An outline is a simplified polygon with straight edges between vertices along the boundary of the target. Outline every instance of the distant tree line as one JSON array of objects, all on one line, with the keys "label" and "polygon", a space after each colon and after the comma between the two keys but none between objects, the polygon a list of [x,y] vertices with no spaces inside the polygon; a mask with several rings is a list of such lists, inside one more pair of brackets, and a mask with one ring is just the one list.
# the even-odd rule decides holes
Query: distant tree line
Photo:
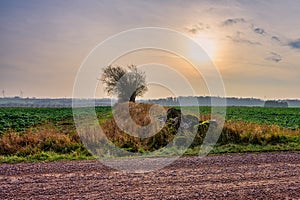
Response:
[{"label": "distant tree line", "polygon": [[279,107],[286,108],[288,107],[288,103],[287,102],[279,101],[271,100],[269,100],[265,102],[264,107]]},{"label": "distant tree line", "polygon": [[[31,98],[4,98],[0,98],[0,107],[72,107],[72,99],[70,98],[51,99],[49,98],[45,99]],[[230,98],[226,98],[227,106],[238,106],[261,107],[300,107],[300,100],[291,100],[265,101],[260,99],[254,98],[236,98],[232,97]],[[170,97],[158,99],[154,99],[146,100],[148,99],[141,100],[137,100],[137,102],[142,103],[150,103],[159,104],[165,106],[179,106],[181,101],[189,101],[190,98],[197,98],[199,106],[211,106],[211,100],[214,98],[215,103],[216,102],[221,99],[224,100],[224,97],[213,97],[205,96],[190,97],[186,97],[180,96],[182,97]],[[108,98],[102,98],[100,99],[92,99],[95,103],[96,106],[111,106],[112,99]],[[92,100],[83,99],[79,99],[81,100],[76,100],[84,106],[87,105],[87,102]],[[116,102],[115,98],[112,102]]]}]

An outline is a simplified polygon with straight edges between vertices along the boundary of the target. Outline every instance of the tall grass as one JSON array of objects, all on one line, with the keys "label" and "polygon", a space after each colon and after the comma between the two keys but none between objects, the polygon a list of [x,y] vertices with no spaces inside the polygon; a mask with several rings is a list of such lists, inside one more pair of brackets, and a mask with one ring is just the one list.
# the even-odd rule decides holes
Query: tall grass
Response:
[{"label": "tall grass", "polygon": [[39,152],[46,151],[64,154],[71,153],[75,151],[86,151],[81,143],[79,138],[75,131],[70,131],[67,133],[65,133],[61,130],[60,130],[55,126],[51,124],[47,124],[35,128],[31,128],[25,132],[8,132],[0,136],[0,155],[9,155],[26,156],[35,154]]},{"label": "tall grass", "polygon": [[[232,143],[235,144],[239,144],[268,145],[283,144],[293,140],[296,137],[300,137],[300,129],[293,130],[276,125],[259,124],[259,123],[239,121],[229,121],[231,120],[225,122],[224,126],[217,142],[218,145],[224,145]],[[153,151],[163,147],[171,142],[181,142],[173,140],[177,131],[174,126],[167,124],[171,121],[167,121],[165,126],[155,135],[151,137],[143,139],[129,135],[120,129],[113,118],[111,118],[102,123],[102,127],[108,139],[121,148],[136,152],[140,150],[145,151]],[[150,119],[148,115],[151,104],[130,104],[130,112],[131,116],[136,123],[140,125],[146,125],[149,123]],[[201,124],[201,122],[210,120],[211,115],[203,115],[198,118],[200,122],[197,127],[197,132],[190,147],[195,147],[200,146],[203,142],[210,125],[207,123]],[[190,141],[191,133],[186,132],[178,138],[182,141]],[[122,111],[118,110],[118,113],[122,115]],[[126,119],[123,123],[127,123]]]}]

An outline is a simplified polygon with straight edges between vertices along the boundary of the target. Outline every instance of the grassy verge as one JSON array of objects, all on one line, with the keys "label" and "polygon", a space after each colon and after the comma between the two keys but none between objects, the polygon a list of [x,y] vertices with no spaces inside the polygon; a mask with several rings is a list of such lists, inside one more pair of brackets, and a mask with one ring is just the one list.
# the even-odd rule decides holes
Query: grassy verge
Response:
[{"label": "grassy verge", "polygon": [[88,152],[81,142],[79,137],[77,134],[74,126],[62,127],[61,126],[57,127],[50,123],[31,128],[25,131],[21,132],[15,132],[11,131],[5,133],[0,136],[0,162],[3,163],[31,162],[45,161],[68,160],[74,160],[93,159],[92,155]]},{"label": "grassy verge", "polygon": [[[295,138],[291,138],[291,140],[284,143],[272,144],[261,145],[257,144],[238,144],[232,143],[220,145],[216,145],[209,154],[213,154],[234,153],[243,153],[260,152],[264,152],[285,151],[300,151],[300,142],[295,142]],[[184,155],[190,156],[197,155],[199,154],[200,148],[201,147],[194,147],[196,148],[191,148],[186,151]],[[297,138],[300,139],[300,137]]]},{"label": "grassy verge", "polygon": [[46,162],[66,160],[90,160],[95,159],[93,156],[80,153],[76,152],[65,154],[58,153],[50,151],[46,152],[42,151],[34,154],[23,156],[14,155],[6,156],[0,156],[0,163],[11,163],[30,162],[39,162],[46,161]]},{"label": "grassy verge", "polygon": [[[251,144],[235,144],[233,143],[220,145],[216,145],[208,155],[215,155],[227,153],[240,153],[263,152],[287,151],[300,151],[300,143],[291,141],[283,144],[269,144],[265,145]],[[0,155],[0,163],[9,163],[32,162],[47,162],[67,160],[92,160],[97,159],[91,155],[84,153],[76,151],[66,154],[58,153],[51,151],[46,152],[42,151],[40,152],[24,156],[16,155]],[[195,148],[189,148],[182,156],[194,156],[199,154],[200,147],[193,147]],[[167,155],[172,156],[173,154],[176,155],[178,154],[178,149],[177,151],[173,149]],[[147,151],[145,155],[147,158]]]},{"label": "grassy verge", "polygon": [[[67,135],[57,131],[50,124],[45,127],[42,127],[37,130],[24,133],[5,133],[0,139],[2,152],[0,156],[0,163],[38,162],[43,161],[74,160],[88,160],[95,159],[84,147],[78,139],[71,134]],[[288,130],[288,132],[277,132],[271,133],[266,130],[278,130],[273,127],[264,126],[259,128],[258,125],[252,124],[244,127],[243,131],[238,132],[239,137],[233,137],[238,141],[230,140],[230,136],[232,129],[229,132],[227,129],[233,126],[238,127],[242,124],[235,124],[231,122],[225,125],[225,129],[223,129],[223,139],[217,143],[209,154],[237,153],[258,152],[287,151],[300,151],[300,133]],[[186,156],[198,155],[199,153],[201,144],[189,148],[183,155]],[[163,155],[177,155],[182,151],[172,147],[168,152],[164,152]],[[138,152],[143,153],[147,156],[147,151],[140,147]],[[155,156],[160,156],[158,152]],[[133,149],[126,149],[130,151]]]}]

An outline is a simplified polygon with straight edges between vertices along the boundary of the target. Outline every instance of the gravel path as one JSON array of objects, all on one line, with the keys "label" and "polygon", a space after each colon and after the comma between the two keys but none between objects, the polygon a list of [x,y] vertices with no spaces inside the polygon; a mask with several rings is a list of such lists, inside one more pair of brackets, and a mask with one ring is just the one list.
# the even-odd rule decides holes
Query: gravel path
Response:
[{"label": "gravel path", "polygon": [[210,156],[200,159],[197,157],[187,157],[181,158],[171,165],[160,170],[147,173],[128,173],[110,169],[104,166],[98,161],[68,161],[62,162],[40,163],[0,164],[0,199],[300,199],[300,152],[288,152],[282,153],[239,154]]}]

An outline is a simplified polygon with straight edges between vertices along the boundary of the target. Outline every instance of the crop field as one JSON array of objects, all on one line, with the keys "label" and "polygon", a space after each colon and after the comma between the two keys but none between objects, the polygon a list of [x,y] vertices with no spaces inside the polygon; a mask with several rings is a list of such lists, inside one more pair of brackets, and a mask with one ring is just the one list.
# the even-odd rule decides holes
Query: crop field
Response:
[{"label": "crop field", "polygon": [[[18,132],[23,131],[30,127],[40,125],[51,122],[58,125],[66,122],[73,123],[73,114],[71,108],[0,108],[0,134],[1,134],[9,130]],[[273,108],[251,107],[228,107],[226,113],[226,120],[233,121],[238,121],[251,122],[270,125],[273,124],[286,128],[294,130],[300,128],[300,108]],[[111,107],[96,107],[95,109],[98,117],[101,119],[104,119],[111,116]],[[201,114],[210,114],[210,107],[200,107],[199,109]]]},{"label": "crop field", "polygon": [[[18,132],[23,131],[31,127],[48,123],[52,123],[56,125],[66,123],[73,124],[73,114],[71,108],[0,108],[0,135],[9,130]],[[110,111],[111,111],[110,107],[96,107],[96,111],[100,118],[106,115]]]},{"label": "crop field", "polygon": [[[71,108],[0,108],[0,158],[1,162],[31,161],[44,160],[71,159],[84,159],[91,158],[91,154],[84,147],[76,131]],[[282,151],[290,150],[295,151],[300,150],[300,108],[272,108],[250,107],[227,107],[226,121],[220,139],[212,153],[243,152],[284,150]],[[114,124],[105,123],[112,118],[112,111],[110,107],[96,107],[95,109],[100,123],[103,124],[111,130],[115,130]],[[151,150],[151,147],[136,143],[134,147],[127,144],[128,140],[132,141],[133,138],[119,138],[115,134],[110,137],[115,138],[118,142],[122,139],[123,143],[119,146],[134,151],[143,151]],[[199,142],[194,142],[191,149],[185,154],[192,155],[196,154],[199,149]],[[210,107],[199,107],[200,115],[210,115]],[[170,140],[162,142],[160,149],[163,145]]]},{"label": "crop field", "polygon": [[229,107],[227,110],[227,120],[233,120],[235,121],[240,120],[248,122],[253,122],[257,123],[270,125],[273,124],[284,127],[284,128],[295,129],[293,130],[300,128],[300,108],[270,108],[250,107]]}]

